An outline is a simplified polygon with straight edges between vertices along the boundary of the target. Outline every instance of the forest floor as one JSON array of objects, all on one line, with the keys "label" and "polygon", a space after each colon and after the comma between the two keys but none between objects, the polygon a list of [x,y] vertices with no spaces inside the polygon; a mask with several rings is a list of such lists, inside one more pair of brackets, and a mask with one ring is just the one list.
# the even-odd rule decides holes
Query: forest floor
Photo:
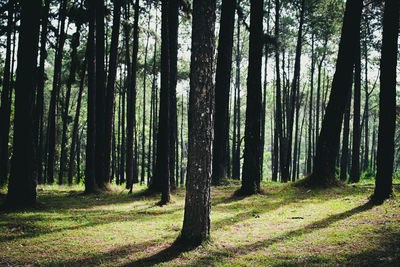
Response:
[{"label": "forest floor", "polygon": [[144,187],[136,186],[131,196],[122,187],[114,186],[112,192],[88,196],[82,194],[83,186],[38,186],[38,198],[41,208],[13,213],[0,213],[0,266],[38,265],[43,266],[145,266],[152,265],[175,266],[317,266],[326,265],[395,266],[400,264],[400,185],[395,185],[395,196],[380,206],[368,206],[368,198],[373,191],[373,184],[364,183],[346,187],[313,191],[275,183],[264,183],[262,187],[264,193],[244,198],[238,198],[231,196],[240,185],[234,182],[229,185],[212,189],[211,236],[210,241],[192,251],[185,251],[171,245],[178,236],[182,227],[185,189],[178,189],[171,197],[172,203],[162,207],[156,206],[160,196],[146,196],[142,194]]}]

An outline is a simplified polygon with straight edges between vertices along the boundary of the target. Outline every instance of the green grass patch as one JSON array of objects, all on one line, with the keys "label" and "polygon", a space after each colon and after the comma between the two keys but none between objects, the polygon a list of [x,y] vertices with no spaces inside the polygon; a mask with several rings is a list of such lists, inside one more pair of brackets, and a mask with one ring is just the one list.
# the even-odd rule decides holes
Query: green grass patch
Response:
[{"label": "green grass patch", "polygon": [[182,229],[185,189],[178,189],[171,197],[172,203],[162,207],[156,206],[160,196],[147,196],[143,194],[144,187],[136,186],[131,196],[121,187],[113,186],[111,192],[94,195],[83,195],[83,187],[42,186],[38,187],[38,200],[41,204],[39,209],[0,214],[0,266],[38,265],[43,266],[132,266],[152,265],[173,266],[272,266],[371,265],[396,266],[400,261],[400,204],[398,197],[400,187],[396,184],[394,197],[378,207],[367,205],[368,197],[373,193],[373,185],[365,183],[331,189],[309,190],[271,182],[262,184],[262,194],[246,197],[234,197],[233,192],[239,188],[239,183],[228,183],[223,186],[212,189],[211,240],[193,251],[172,245]]}]

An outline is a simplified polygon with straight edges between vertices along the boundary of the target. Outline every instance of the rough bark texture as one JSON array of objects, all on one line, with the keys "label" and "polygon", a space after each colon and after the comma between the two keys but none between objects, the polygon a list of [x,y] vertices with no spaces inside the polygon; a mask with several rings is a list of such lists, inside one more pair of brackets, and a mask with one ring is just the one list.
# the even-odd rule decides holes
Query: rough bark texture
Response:
[{"label": "rough bark texture", "polygon": [[15,99],[14,133],[13,144],[13,156],[11,164],[11,170],[5,207],[25,207],[34,205],[36,201],[36,188],[37,182],[33,176],[34,168],[33,124],[33,103],[35,88],[35,74],[38,50],[40,10],[41,4],[41,0],[33,0],[29,1],[21,1],[21,21],[19,34],[18,53],[18,63],[16,84]]},{"label": "rough bark texture", "polygon": [[188,167],[184,220],[180,240],[184,243],[191,245],[197,245],[208,238],[210,231],[211,188],[212,155],[213,123],[212,118],[214,97],[213,70],[213,61],[215,46],[215,36],[214,38],[216,0],[193,0],[192,36],[190,82],[189,113],[189,142]]},{"label": "rough bark texture", "polygon": [[261,123],[261,107],[262,93],[261,78],[262,56],[262,50],[263,44],[262,40],[263,28],[262,24],[263,16],[263,0],[251,1],[250,16],[250,32],[249,55],[249,61],[247,83],[247,97],[246,114],[245,137],[244,160],[242,178],[242,186],[240,190],[244,194],[254,194],[260,190],[261,170],[260,162],[261,150],[261,131],[260,127]]},{"label": "rough bark texture", "polygon": [[325,186],[335,182],[335,163],[338,151],[340,134],[343,116],[347,97],[350,92],[352,79],[352,72],[357,46],[359,40],[357,32],[359,31],[362,6],[362,0],[347,0],[341,37],[335,75],[334,75],[331,93],[322,126],[321,131],[316,150],[316,155],[314,161],[313,173],[310,177],[310,185],[315,186],[321,185]]},{"label": "rough bark texture", "polygon": [[379,119],[377,163],[377,170],[375,188],[374,194],[372,199],[378,203],[388,198],[392,192],[392,181],[394,150],[394,139],[396,112],[396,72],[398,49],[399,15],[399,8],[400,2],[397,0],[386,0],[385,5],[383,24],[383,35],[381,59],[380,67],[381,67],[380,79],[381,89],[380,87]]},{"label": "rough bark texture", "polygon": [[229,126],[228,115],[230,85],[232,58],[233,36],[235,8],[235,1],[227,0],[222,1],[220,30],[219,34],[218,53],[215,90],[215,116],[213,150],[213,161],[212,184],[215,185],[219,185],[220,181],[227,178],[227,169],[228,159],[226,151],[227,151]]}]

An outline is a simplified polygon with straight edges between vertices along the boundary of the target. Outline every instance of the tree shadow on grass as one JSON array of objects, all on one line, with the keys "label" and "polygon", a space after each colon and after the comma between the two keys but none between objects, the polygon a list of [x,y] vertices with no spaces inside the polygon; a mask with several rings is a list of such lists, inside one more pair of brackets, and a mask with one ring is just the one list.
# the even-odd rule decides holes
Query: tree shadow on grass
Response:
[{"label": "tree shadow on grass", "polygon": [[151,256],[140,259],[125,265],[123,266],[151,266],[162,263],[171,261],[180,256],[182,253],[191,251],[197,248],[193,246],[191,247],[186,246],[180,242],[174,242],[173,244]]},{"label": "tree shadow on grass", "polygon": [[191,265],[196,266],[200,266],[206,263],[211,259],[216,259],[220,261],[224,258],[227,258],[238,255],[244,255],[248,253],[253,252],[262,248],[266,248],[276,243],[280,242],[307,234],[311,233],[314,231],[325,228],[334,223],[370,209],[375,206],[370,202],[364,204],[342,213],[333,215],[310,224],[302,228],[290,231],[273,238],[261,240],[251,244],[243,246],[237,247],[232,247],[224,250],[220,250],[200,258],[194,263],[191,263]]}]

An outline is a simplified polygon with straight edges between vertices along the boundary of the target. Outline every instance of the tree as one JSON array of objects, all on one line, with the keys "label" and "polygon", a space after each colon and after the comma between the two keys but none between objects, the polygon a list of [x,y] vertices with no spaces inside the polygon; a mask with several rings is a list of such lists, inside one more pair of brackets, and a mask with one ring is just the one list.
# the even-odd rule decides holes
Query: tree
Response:
[{"label": "tree", "polygon": [[[353,106],[354,104],[353,134],[352,161],[349,181],[353,183],[359,182],[360,178],[360,142],[361,136],[360,117],[361,79],[361,56],[360,41],[356,45],[357,48],[356,52],[356,56],[354,66],[354,101]],[[360,31],[358,31],[358,39],[360,39]]]},{"label": "tree", "polygon": [[39,29],[41,0],[33,0],[31,1],[20,1],[21,9],[21,21],[19,34],[18,53],[18,61],[15,97],[15,109],[14,126],[13,153],[8,191],[6,199],[5,206],[9,208],[15,208],[33,206],[36,202],[36,188],[37,182],[33,176],[35,167],[34,161],[33,130],[33,98],[35,90],[35,74],[37,61],[39,34]]},{"label": "tree", "polygon": [[215,36],[214,38],[216,0],[193,0],[193,6],[191,59],[190,76],[189,119],[189,145],[187,183],[183,226],[180,238],[181,242],[191,245],[198,245],[209,237],[210,227],[211,194],[210,189],[211,182],[212,148],[213,128],[212,117],[214,97],[213,72],[213,61],[215,46]]},{"label": "tree", "polygon": [[96,129],[95,150],[96,182],[99,189],[107,189],[109,182],[105,172],[106,168],[105,159],[106,144],[105,123],[106,118],[105,113],[105,105],[106,103],[105,98],[106,94],[105,85],[105,75],[104,64],[105,58],[104,35],[104,25],[105,7],[103,1],[96,1]]},{"label": "tree", "polygon": [[156,166],[152,183],[150,189],[162,193],[160,204],[161,205],[168,203],[170,199],[169,193],[170,191],[170,170],[169,165],[170,161],[169,156],[170,156],[169,152],[170,118],[169,120],[170,112],[170,97],[169,93],[170,85],[169,86],[170,81],[169,44],[169,33],[168,20],[169,4],[167,0],[163,0],[162,3],[161,34],[162,38],[161,43],[161,78],[160,101],[157,142]]},{"label": "tree", "polygon": [[221,180],[227,178],[227,173],[228,157],[227,153],[229,125],[228,115],[229,105],[230,80],[231,76],[232,55],[235,8],[235,1],[227,0],[222,1],[221,13],[221,17],[218,47],[218,55],[216,73],[215,96],[214,132],[213,151],[213,161],[212,184],[215,185],[219,185]]},{"label": "tree", "polygon": [[362,4],[362,0],[347,0],[343,23],[335,74],[333,79],[331,93],[325,115],[322,124],[321,130],[316,149],[316,154],[314,161],[313,171],[308,181],[310,186],[327,186],[336,182],[335,173],[335,163],[339,146],[339,141],[343,115],[345,108],[347,98],[351,88],[353,68],[357,46],[357,42],[359,42],[358,34],[360,27],[360,23]]},{"label": "tree", "polygon": [[127,149],[126,162],[126,188],[131,190],[133,183],[137,183],[137,177],[135,177],[136,164],[134,158],[134,131],[136,127],[136,77],[137,61],[138,47],[139,31],[138,27],[139,15],[139,0],[135,0],[135,5],[134,26],[133,31],[133,46],[132,61],[130,73],[130,78],[128,74],[129,84],[127,106],[127,131],[126,129],[127,138],[126,151]]},{"label": "tree", "polygon": [[169,55],[169,99],[169,131],[170,129],[169,138],[169,173],[170,185],[173,190],[176,186],[175,180],[179,178],[175,176],[174,172],[175,170],[175,160],[177,159],[176,155],[177,149],[176,144],[177,146],[177,103],[176,96],[177,74],[177,64],[178,42],[178,29],[179,23],[178,19],[179,9],[179,0],[168,0],[168,37],[169,45],[168,43]]},{"label": "tree", "polygon": [[247,84],[247,98],[246,113],[245,136],[244,160],[242,178],[242,186],[239,193],[246,194],[253,194],[260,191],[261,171],[261,164],[260,160],[261,156],[261,139],[260,141],[261,133],[261,101],[262,97],[261,90],[261,77],[262,55],[263,40],[259,37],[263,35],[263,28],[262,24],[263,18],[263,0],[251,1],[250,16],[250,30],[249,53],[249,62]]},{"label": "tree", "polygon": [[13,26],[14,6],[14,1],[9,1],[9,4],[7,18],[7,31],[6,52],[6,56],[4,70],[1,99],[0,118],[0,122],[2,126],[0,132],[0,187],[6,184],[8,173],[8,163],[9,159],[8,152],[9,154],[8,146],[9,138],[10,118],[11,108],[9,100],[11,83],[10,84],[11,60],[11,43]]},{"label": "tree", "polygon": [[400,2],[396,0],[386,0],[383,19],[383,34],[380,66],[381,70],[380,77],[379,114],[378,147],[377,160],[377,169],[374,194],[371,199],[376,203],[380,203],[391,196],[392,190],[392,179],[394,152],[394,139],[396,112],[396,78],[398,47],[399,17],[399,8]]},{"label": "tree", "polygon": [[87,110],[87,133],[86,156],[85,186],[85,193],[94,193],[97,189],[95,174],[95,168],[96,124],[96,37],[96,11],[95,0],[89,0],[88,3],[89,30],[88,37],[88,45],[87,49],[88,57],[88,94],[87,101],[88,99]]},{"label": "tree", "polygon": [[[67,150],[66,146],[67,142],[67,129],[69,122],[69,110],[71,91],[72,84],[75,82],[75,78],[76,72],[78,65],[78,61],[77,50],[80,43],[80,32],[82,23],[79,20],[76,24],[76,30],[72,37],[71,48],[71,64],[69,76],[67,81],[67,85],[65,99],[63,106],[62,117],[62,139],[61,148],[60,163],[59,180],[59,184],[62,184],[63,179],[67,161]],[[68,180],[68,184],[70,185],[72,184],[72,180]]]},{"label": "tree", "polygon": [[112,142],[114,119],[115,94],[116,78],[118,58],[118,50],[120,23],[121,7],[122,3],[121,0],[114,1],[113,22],[112,37],[110,50],[109,71],[106,92],[106,104],[105,115],[106,119],[105,124],[105,170],[106,182],[110,181],[111,177],[111,169],[110,171],[111,164]]},{"label": "tree", "polygon": [[[51,96],[48,119],[47,132],[47,143],[46,147],[47,153],[47,163],[46,168],[47,182],[51,184],[54,182],[54,176],[56,160],[55,158],[56,150],[56,139],[57,133],[56,129],[57,125],[57,116],[59,97],[61,85],[61,77],[63,54],[63,50],[65,42],[65,31],[66,11],[67,1],[63,0],[60,3],[60,12],[59,19],[61,24],[60,25],[57,47],[54,66],[53,82],[53,86]],[[63,177],[59,177],[59,184],[62,184],[61,178]]]}]

